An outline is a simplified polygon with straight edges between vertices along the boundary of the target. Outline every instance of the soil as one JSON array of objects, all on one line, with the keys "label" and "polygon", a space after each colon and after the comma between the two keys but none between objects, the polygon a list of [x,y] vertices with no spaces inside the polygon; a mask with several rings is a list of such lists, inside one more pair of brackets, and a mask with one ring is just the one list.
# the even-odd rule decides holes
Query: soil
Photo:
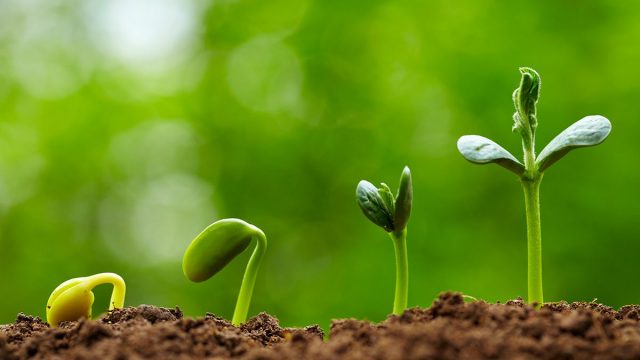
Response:
[{"label": "soil", "polygon": [[392,315],[379,324],[352,319],[332,321],[328,340],[323,340],[322,330],[316,325],[300,329],[282,328],[277,319],[265,313],[259,314],[238,328],[211,313],[199,318],[184,318],[179,308],[169,309],[144,305],[111,311],[100,319],[63,323],[59,328],[51,328],[37,317],[19,314],[16,322],[0,327],[0,360],[37,359],[246,359],[256,360],[287,359],[585,359],[640,359],[640,305],[625,306],[618,310],[596,303],[553,303],[536,310],[519,299],[502,304],[489,304],[483,301],[465,302],[459,293],[443,293],[429,309],[411,308],[399,316]]}]

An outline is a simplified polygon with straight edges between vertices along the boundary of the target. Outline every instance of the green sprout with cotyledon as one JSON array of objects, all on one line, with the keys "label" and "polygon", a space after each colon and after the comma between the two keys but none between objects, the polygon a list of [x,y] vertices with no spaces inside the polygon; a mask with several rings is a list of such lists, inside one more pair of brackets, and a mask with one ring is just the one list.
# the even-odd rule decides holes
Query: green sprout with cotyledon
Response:
[{"label": "green sprout with cotyledon", "polygon": [[257,227],[242,220],[230,218],[232,219],[223,219],[215,222],[202,231],[191,243],[185,252],[182,265],[185,276],[191,281],[200,282],[207,280],[224,268],[232,260],[246,249],[254,237],[256,240],[256,246],[248,262],[242,282],[232,320],[232,324],[237,325],[243,323],[246,319],[259,267],[267,247],[267,239],[263,231]]},{"label": "green sprout with cotyledon", "polygon": [[393,313],[400,314],[406,309],[408,298],[408,264],[406,240],[407,236],[407,225],[411,211],[413,199],[412,181],[410,169],[406,166],[402,173],[397,195],[393,195],[390,188],[384,183],[378,188],[366,180],[361,180],[356,189],[356,200],[364,215],[371,221],[385,230],[390,236],[394,245],[396,261],[396,283]]},{"label": "green sprout with cotyledon", "polygon": [[519,162],[513,155],[496,143],[484,137],[476,135],[467,135],[460,138],[457,144],[459,151],[468,161],[478,164],[495,163],[511,171],[519,177],[524,192],[528,246],[528,302],[543,305],[541,233],[540,204],[539,197],[540,184],[544,173],[549,167],[573,149],[597,145],[603,142],[610,133],[611,123],[605,117],[598,115],[587,116],[568,127],[557,136],[536,156],[535,145],[535,135],[538,124],[537,103],[540,95],[541,81],[539,74],[533,69],[524,67],[520,68],[521,76],[520,86],[513,92],[513,100],[515,107],[513,131],[520,134],[525,161]]}]

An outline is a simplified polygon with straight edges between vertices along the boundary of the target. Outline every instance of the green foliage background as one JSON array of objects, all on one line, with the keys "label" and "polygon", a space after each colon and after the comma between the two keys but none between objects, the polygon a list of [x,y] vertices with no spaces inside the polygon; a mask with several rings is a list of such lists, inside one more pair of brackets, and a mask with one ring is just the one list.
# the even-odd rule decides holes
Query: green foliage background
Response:
[{"label": "green foliage background", "polygon": [[[511,132],[513,108],[510,97],[519,80],[518,66],[531,66],[540,72],[543,82],[539,109],[538,150],[570,124],[588,114],[603,114],[613,122],[611,138],[597,148],[575,151],[548,170],[541,188],[545,300],[594,300],[614,306],[640,302],[636,277],[640,247],[639,196],[640,67],[640,8],[630,2],[616,1],[284,1],[40,1],[0,0],[0,323],[12,322],[18,311],[42,316],[49,293],[65,279],[106,271],[118,272],[128,283],[127,304],[179,305],[190,317],[212,312],[230,318],[249,251],[206,284],[189,283],[181,273],[181,257],[190,240],[209,223],[224,217],[240,217],[264,229],[271,242],[258,279],[250,314],[266,311],[279,317],[287,327],[319,323],[326,328],[332,318],[354,317],[381,320],[392,310],[394,278],[393,246],[384,232],[366,220],[354,202],[357,181],[388,182],[394,189],[404,164],[413,171],[415,204],[409,227],[410,306],[428,306],[441,290],[455,290],[494,302],[526,295],[526,247],[523,196],[516,176],[496,166],[479,167],[468,163],[456,152],[456,139],[463,134],[483,134],[520,156],[519,138]],[[105,309],[110,288],[97,288],[95,314]]]}]

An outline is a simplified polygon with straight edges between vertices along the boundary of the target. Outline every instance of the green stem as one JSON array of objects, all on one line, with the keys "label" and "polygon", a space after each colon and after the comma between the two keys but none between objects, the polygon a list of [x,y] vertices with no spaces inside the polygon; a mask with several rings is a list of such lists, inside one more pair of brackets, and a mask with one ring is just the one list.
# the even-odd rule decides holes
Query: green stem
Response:
[{"label": "green stem", "polygon": [[525,166],[525,171],[522,175],[521,180],[524,192],[527,228],[528,256],[528,303],[535,303],[538,309],[543,303],[542,266],[541,235],[540,205],[539,196],[540,183],[543,174],[539,172],[536,162],[535,147],[535,127],[532,126],[532,122],[526,113],[520,113],[521,118],[526,120],[526,131],[521,134],[523,147]]},{"label": "green stem", "polygon": [[396,262],[396,280],[395,295],[393,313],[397,315],[401,314],[407,307],[408,293],[408,266],[406,240],[407,231],[406,228],[401,232],[392,232],[390,235],[394,243]]},{"label": "green stem", "polygon": [[522,179],[522,185],[524,190],[527,228],[528,246],[528,299],[529,303],[536,303],[539,308],[543,303],[542,268],[541,239],[541,231],[540,210],[539,191],[541,178],[539,177],[533,180]]},{"label": "green stem", "polygon": [[244,322],[245,322],[251,300],[255,282],[259,267],[262,259],[267,247],[267,240],[265,235],[261,230],[254,226],[255,236],[257,239],[257,245],[250,258],[245,271],[236,304],[232,320],[232,324],[237,326]]},{"label": "green stem", "polygon": [[92,275],[85,279],[87,288],[92,289],[98,285],[107,284],[113,284],[113,290],[110,301],[109,306],[109,310],[113,310],[115,308],[123,308],[125,295],[126,287],[124,280],[118,275],[114,273],[102,273],[98,274]]}]

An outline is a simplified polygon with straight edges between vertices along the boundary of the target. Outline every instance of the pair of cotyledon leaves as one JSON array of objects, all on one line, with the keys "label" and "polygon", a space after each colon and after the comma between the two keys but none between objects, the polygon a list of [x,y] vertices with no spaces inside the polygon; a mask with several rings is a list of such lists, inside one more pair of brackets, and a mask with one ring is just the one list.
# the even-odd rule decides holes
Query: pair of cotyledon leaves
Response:
[{"label": "pair of cotyledon leaves", "polygon": [[360,181],[356,190],[356,199],[363,213],[368,219],[388,232],[402,232],[406,226],[410,216],[412,204],[412,184],[411,173],[408,167],[405,167],[402,173],[397,195],[394,197],[390,189],[385,183],[381,183],[381,187],[377,188],[371,183],[365,180]]},{"label": "pair of cotyledon leaves", "polygon": [[[598,145],[606,139],[611,130],[611,123],[605,117],[598,115],[587,116],[571,125],[552,140],[540,153],[536,159],[536,167],[541,173],[573,149]],[[468,161],[478,164],[495,163],[521,176],[525,170],[524,165],[520,162],[509,152],[493,141],[484,137],[476,135],[466,135],[459,139],[457,145],[460,152]]]}]

